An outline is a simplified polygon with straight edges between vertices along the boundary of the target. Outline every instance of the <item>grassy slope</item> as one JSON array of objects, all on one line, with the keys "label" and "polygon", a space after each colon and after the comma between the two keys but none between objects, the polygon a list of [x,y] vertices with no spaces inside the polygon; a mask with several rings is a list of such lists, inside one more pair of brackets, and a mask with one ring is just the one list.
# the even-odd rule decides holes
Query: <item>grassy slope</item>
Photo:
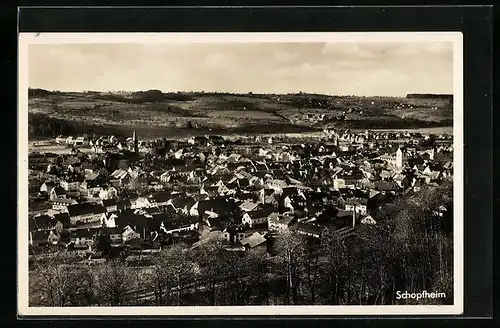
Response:
[{"label": "grassy slope", "polygon": [[[212,132],[216,133],[227,132],[255,133],[272,132],[290,132],[311,131],[328,127],[338,126],[350,128],[415,128],[452,125],[452,107],[448,101],[439,99],[424,99],[377,97],[350,97],[311,95],[247,95],[186,93],[162,94],[149,98],[143,95],[132,96],[73,93],[58,93],[31,96],[29,102],[29,112],[78,123],[79,129],[89,129],[97,133],[129,134],[132,128],[137,128],[143,136],[169,136]],[[333,121],[316,123],[302,120],[305,113],[327,114],[337,116],[346,111],[346,123]],[[36,128],[32,134],[37,134]]]}]

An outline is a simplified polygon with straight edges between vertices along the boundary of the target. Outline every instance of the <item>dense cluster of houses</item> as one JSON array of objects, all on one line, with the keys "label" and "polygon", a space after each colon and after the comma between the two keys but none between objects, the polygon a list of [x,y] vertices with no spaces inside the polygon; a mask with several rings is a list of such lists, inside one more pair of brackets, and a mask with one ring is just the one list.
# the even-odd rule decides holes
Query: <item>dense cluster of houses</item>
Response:
[{"label": "dense cluster of houses", "polygon": [[[192,247],[213,241],[222,242],[229,251],[265,246],[269,238],[284,231],[319,238],[327,228],[343,236],[350,235],[358,225],[375,224],[382,219],[381,206],[408,192],[417,192],[423,185],[439,183],[453,175],[451,143],[436,143],[429,145],[388,143],[383,133],[352,133],[348,131],[326,131],[323,139],[276,142],[270,138],[260,144],[229,141],[220,136],[203,136],[180,140],[164,140],[160,142],[139,142],[134,130],[133,138],[57,138],[55,142],[70,144],[75,149],[69,154],[31,153],[29,157],[30,172],[29,243],[33,248],[52,246],[91,250],[104,244],[110,247],[147,243],[150,248],[181,241]],[[80,151],[78,146],[86,147],[88,151]]]}]

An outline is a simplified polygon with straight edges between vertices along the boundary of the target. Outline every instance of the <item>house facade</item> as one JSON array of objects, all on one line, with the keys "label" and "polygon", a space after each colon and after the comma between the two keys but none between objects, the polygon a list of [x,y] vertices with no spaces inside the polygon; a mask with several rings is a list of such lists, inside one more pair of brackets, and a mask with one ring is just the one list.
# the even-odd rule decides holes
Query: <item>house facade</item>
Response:
[{"label": "house facade", "polygon": [[106,208],[100,204],[86,203],[71,205],[67,207],[70,218],[70,222],[75,225],[80,224],[94,223],[101,222],[106,218]]}]

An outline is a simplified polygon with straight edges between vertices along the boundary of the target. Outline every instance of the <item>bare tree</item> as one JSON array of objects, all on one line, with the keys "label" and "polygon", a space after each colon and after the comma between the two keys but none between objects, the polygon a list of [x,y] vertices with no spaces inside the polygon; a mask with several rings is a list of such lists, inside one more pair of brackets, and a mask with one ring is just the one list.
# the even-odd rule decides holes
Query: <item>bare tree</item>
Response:
[{"label": "bare tree", "polygon": [[283,266],[283,274],[286,281],[287,291],[285,300],[287,304],[298,304],[298,297],[300,277],[300,263],[303,252],[304,241],[302,237],[290,232],[285,232],[276,239],[276,249],[278,253],[278,263]]},{"label": "bare tree", "polygon": [[202,246],[194,251],[194,257],[199,267],[199,284],[207,291],[209,298],[208,303],[213,306],[217,305],[218,301],[218,293],[217,293],[225,279],[230,279],[229,275],[230,275],[231,266],[238,265],[234,263],[234,259],[229,252],[222,248],[220,244],[216,243],[210,243]]},{"label": "bare tree", "polygon": [[131,271],[124,263],[117,260],[112,260],[107,263],[98,267],[96,271],[97,276],[96,282],[97,294],[101,303],[108,304],[115,306],[123,305],[127,295],[129,295],[132,290],[134,283],[134,277]]},{"label": "bare tree", "polygon": [[168,297],[173,291],[176,295],[174,305],[182,305],[182,298],[184,290],[188,287],[189,283],[193,283],[193,278],[197,268],[188,249],[184,249],[181,245],[175,245],[165,249],[160,253],[158,261],[155,265],[157,274],[157,280],[161,289],[162,289],[160,295],[167,294],[167,303],[168,301]]},{"label": "bare tree", "polygon": [[44,305],[61,307],[71,305],[75,302],[77,290],[76,278],[78,275],[78,269],[71,264],[61,263],[61,260],[54,256],[55,257],[39,259],[36,262],[36,266],[34,271],[30,273],[30,299],[32,294],[39,294],[40,302]]}]

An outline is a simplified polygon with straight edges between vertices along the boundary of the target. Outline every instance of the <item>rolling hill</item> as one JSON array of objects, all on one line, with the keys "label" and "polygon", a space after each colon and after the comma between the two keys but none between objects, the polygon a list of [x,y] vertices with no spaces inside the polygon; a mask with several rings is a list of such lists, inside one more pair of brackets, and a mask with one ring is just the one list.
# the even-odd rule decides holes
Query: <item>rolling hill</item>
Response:
[{"label": "rolling hill", "polygon": [[304,93],[279,95],[273,94],[243,94],[188,92],[164,93],[159,90],[113,93],[87,92],[54,92],[41,89],[29,89],[29,128],[30,136],[54,136],[60,134],[75,134],[84,133],[129,135],[132,129],[137,129],[144,137],[173,136],[212,133],[275,133],[315,131],[334,127],[367,129],[400,129],[451,126],[453,115],[452,100],[448,97],[425,96],[420,94],[404,97],[380,97],[330,96]]}]

